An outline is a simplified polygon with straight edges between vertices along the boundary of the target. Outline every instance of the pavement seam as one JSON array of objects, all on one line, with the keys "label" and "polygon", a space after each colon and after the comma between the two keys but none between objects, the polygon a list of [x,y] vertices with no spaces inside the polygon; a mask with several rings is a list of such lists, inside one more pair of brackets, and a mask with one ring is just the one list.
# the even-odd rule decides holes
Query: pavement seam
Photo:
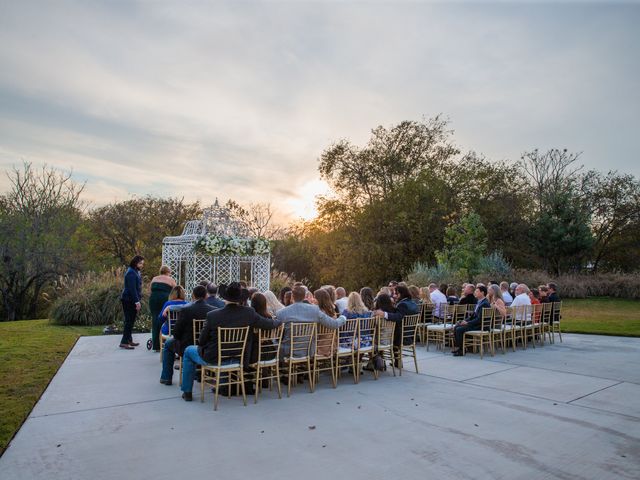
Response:
[{"label": "pavement seam", "polygon": [[31,416],[27,417],[33,419],[46,417],[79,413],[94,411],[125,406],[136,405],[157,402],[180,398],[178,395],[170,397],[148,400],[118,404],[104,406],[84,409],[73,410],[61,412],[57,412],[46,414]]},{"label": "pavement seam", "polygon": [[589,396],[603,391],[621,384],[626,382],[621,381],[617,383],[616,384],[605,387],[590,393],[581,396],[567,402],[565,402],[569,404],[573,402],[584,398]]}]

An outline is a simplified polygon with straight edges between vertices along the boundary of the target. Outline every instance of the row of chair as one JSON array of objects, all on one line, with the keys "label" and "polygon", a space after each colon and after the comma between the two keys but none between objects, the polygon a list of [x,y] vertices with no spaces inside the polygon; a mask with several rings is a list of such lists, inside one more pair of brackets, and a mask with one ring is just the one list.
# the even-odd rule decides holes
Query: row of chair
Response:
[{"label": "row of chair", "polygon": [[[562,315],[562,302],[506,307],[506,316],[501,315],[495,308],[485,308],[481,313],[481,326],[479,330],[466,332],[463,338],[463,352],[468,346],[475,350],[479,349],[482,359],[484,351],[484,345],[488,346],[493,356],[495,348],[498,344],[504,354],[506,346],[510,343],[514,352],[518,343],[525,349],[529,343],[535,348],[536,342],[543,347],[547,337],[550,344],[555,342],[555,334],[557,333],[561,342],[560,320]],[[419,337],[429,350],[429,343],[434,343],[443,350],[452,344],[454,328],[456,324],[467,317],[474,309],[475,305],[454,305],[444,304],[440,306],[441,318],[433,317],[434,305],[424,304],[421,307],[421,321],[419,325]]]},{"label": "row of chair", "polygon": [[[288,397],[299,376],[307,377],[310,392],[314,391],[322,372],[328,372],[334,389],[343,369],[348,368],[352,373],[354,383],[359,383],[362,367],[368,363],[374,364],[377,355],[385,362],[390,361],[394,377],[398,368],[402,376],[403,357],[413,357],[417,373],[416,340],[420,314],[404,317],[402,322],[397,324],[379,317],[349,319],[338,329],[331,329],[312,322],[288,323],[289,337],[283,344],[284,324],[273,330],[255,330],[257,356],[245,366],[245,351],[250,327],[230,328],[218,327],[218,358],[216,364],[200,367],[201,401],[204,401],[205,386],[211,386],[214,390],[214,411],[218,408],[219,386],[227,386],[229,395],[234,384],[241,393],[246,406],[245,381],[255,385],[255,404],[265,382],[272,388],[274,379],[280,399],[282,395],[279,378],[286,378]],[[193,343],[196,344],[205,320],[193,320]],[[169,316],[169,333],[176,320],[175,316]],[[380,372],[373,366],[373,376],[377,381]],[[394,346],[395,329],[398,335]],[[182,370],[182,359],[180,359],[180,373]]]}]

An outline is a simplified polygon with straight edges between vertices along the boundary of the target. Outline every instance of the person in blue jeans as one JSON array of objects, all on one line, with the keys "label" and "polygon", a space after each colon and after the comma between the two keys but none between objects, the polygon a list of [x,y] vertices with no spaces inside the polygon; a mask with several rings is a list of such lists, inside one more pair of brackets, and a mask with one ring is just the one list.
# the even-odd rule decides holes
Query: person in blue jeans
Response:
[{"label": "person in blue jeans", "polygon": [[254,328],[267,329],[274,329],[280,324],[279,320],[260,316],[253,308],[242,305],[248,297],[248,290],[244,289],[238,282],[234,282],[219,292],[225,302],[225,307],[211,311],[207,314],[206,321],[199,338],[197,346],[193,345],[186,348],[183,355],[182,386],[181,384],[182,398],[186,401],[192,401],[192,390],[196,365],[209,365],[218,362],[218,327],[227,328],[233,328],[249,326],[249,335],[245,349],[244,364],[247,366],[255,340]]}]

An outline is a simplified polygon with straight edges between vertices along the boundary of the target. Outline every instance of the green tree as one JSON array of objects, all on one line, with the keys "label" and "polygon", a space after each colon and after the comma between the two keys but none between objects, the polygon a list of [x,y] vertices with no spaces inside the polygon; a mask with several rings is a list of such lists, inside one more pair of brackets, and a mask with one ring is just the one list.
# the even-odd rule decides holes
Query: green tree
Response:
[{"label": "green tree", "polygon": [[479,215],[472,211],[464,215],[456,222],[446,228],[444,236],[444,249],[436,253],[436,257],[438,264],[449,266],[452,270],[460,272],[461,276],[465,277],[471,280],[475,274],[480,273],[479,269],[481,262],[487,251],[487,231],[483,225]]},{"label": "green tree", "polygon": [[46,166],[36,170],[30,163],[24,163],[22,170],[14,169],[9,175],[11,186],[10,191],[0,197],[0,295],[5,319],[12,320],[37,317],[41,296],[63,275],[79,271],[82,266],[70,240],[80,224],[82,215],[80,197],[84,187],[72,181],[71,175]]}]

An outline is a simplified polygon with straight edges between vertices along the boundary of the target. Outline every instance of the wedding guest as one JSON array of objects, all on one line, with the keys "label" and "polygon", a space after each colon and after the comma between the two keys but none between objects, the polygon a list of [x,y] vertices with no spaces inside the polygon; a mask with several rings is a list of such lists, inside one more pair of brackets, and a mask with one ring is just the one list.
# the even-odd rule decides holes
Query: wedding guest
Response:
[{"label": "wedding guest", "polygon": [[[192,401],[192,391],[196,364],[206,365],[218,362],[218,327],[227,328],[232,328],[250,326],[249,335],[255,335],[254,328],[267,329],[276,328],[280,322],[274,319],[260,316],[253,308],[242,305],[246,298],[247,290],[242,288],[239,282],[233,282],[220,292],[226,304],[224,308],[208,312],[205,324],[200,335],[197,347],[193,345],[186,348],[183,355],[182,390],[182,398],[186,401]],[[252,353],[250,348],[245,348],[245,359],[249,359]]]},{"label": "wedding guest", "polygon": [[506,307],[505,303],[503,299],[503,292],[498,285],[490,285],[488,289],[488,300],[492,308],[494,308],[497,310],[498,314],[504,317],[506,316]]},{"label": "wedding guest", "polygon": [[474,294],[475,288],[473,284],[465,284],[463,291],[463,295],[458,304],[465,305],[474,305],[478,302]]},{"label": "wedding guest", "polygon": [[549,296],[548,298],[549,291],[547,286],[545,285],[541,285],[538,287],[539,293],[539,297],[540,303],[548,303],[549,301]]},{"label": "wedding guest", "polygon": [[261,316],[267,318],[272,318],[273,316],[269,310],[268,305],[267,299],[265,295],[259,292],[255,292],[251,298],[251,307]]},{"label": "wedding guest", "polygon": [[[523,313],[526,309],[526,305],[527,306],[531,305],[531,301],[529,297],[529,288],[524,284],[518,284],[515,289],[515,296],[510,306],[516,308],[516,320],[525,321],[529,322],[531,319],[530,313]],[[525,306],[525,308],[517,308],[517,307]]]},{"label": "wedding guest", "polygon": [[225,304],[217,295],[218,293],[218,286],[210,282],[206,286],[208,297],[206,298],[206,302],[213,307],[217,309],[219,308],[223,308]]},{"label": "wedding guest", "polygon": [[193,302],[189,305],[180,310],[173,332],[173,336],[165,342],[162,358],[162,370],[160,383],[167,385],[172,385],[173,368],[176,354],[182,356],[185,350],[188,346],[193,345],[193,319],[205,319],[208,312],[216,308],[206,303],[207,289],[203,285],[199,285],[194,288],[192,295]]},{"label": "wedding guest", "polygon": [[278,295],[278,298],[281,304],[285,305],[285,296],[286,292],[290,292],[291,291],[291,287],[287,286],[283,286],[285,287],[282,287]]},{"label": "wedding guest", "polygon": [[442,319],[444,316],[444,307],[443,305],[447,304],[447,298],[444,293],[440,291],[435,283],[431,283],[428,288],[429,288],[431,302],[434,304],[434,308],[433,315],[435,318]]},{"label": "wedding guest", "polygon": [[[548,301],[552,303],[559,302],[561,301],[561,299],[557,292],[558,288],[556,283],[550,282],[547,285],[549,294],[548,295]],[[557,312],[554,308],[554,312],[551,318],[551,323],[553,323],[560,320],[559,315],[559,309]]]},{"label": "wedding guest", "polygon": [[539,290],[536,288],[532,288],[529,292],[529,297],[532,305],[539,304],[541,303],[539,298],[540,298]]},{"label": "wedding guest", "polygon": [[347,300],[345,288],[341,287],[337,287],[339,288],[336,288],[336,299],[335,304],[339,312],[342,312],[347,306],[348,298]]},{"label": "wedding guest", "polygon": [[450,352],[455,356],[463,356],[463,351],[462,349],[464,333],[470,331],[479,330],[481,327],[482,312],[484,308],[490,308],[491,306],[489,302],[486,298],[487,292],[487,287],[484,285],[478,285],[475,290],[474,293],[476,300],[476,304],[472,313],[464,320],[458,323],[454,328],[454,347]]},{"label": "wedding guest", "polygon": [[329,292],[330,298],[332,303],[335,304],[336,300],[336,288],[332,285],[325,285],[320,288],[327,290],[328,294]]},{"label": "wedding guest", "polygon": [[504,305],[508,306],[512,303],[513,299],[511,295],[508,290],[509,286],[510,285],[506,282],[504,281],[500,283],[501,299],[506,304]]},{"label": "wedding guest", "polygon": [[455,305],[459,303],[460,299],[457,295],[456,288],[452,286],[449,286],[446,291],[447,303],[450,305]]},{"label": "wedding guest", "polygon": [[336,306],[331,300],[329,293],[326,289],[322,288],[321,289],[315,290],[313,294],[315,300],[315,304],[319,307],[321,311],[332,318],[336,318]]},{"label": "wedding guest", "polygon": [[[399,347],[402,343],[402,331],[401,326],[403,318],[408,315],[414,315],[419,313],[420,307],[412,299],[407,286],[397,285],[396,290],[398,297],[398,301],[395,306],[395,311],[386,311],[381,308],[372,313],[376,316],[384,316],[385,319],[396,322],[396,327],[394,331],[394,345]],[[412,339],[406,339],[410,341]]]},{"label": "wedding guest", "polygon": [[516,294],[515,291],[518,284],[517,282],[511,282],[509,286],[509,292],[511,296],[515,299]]},{"label": "wedding guest", "polygon": [[275,317],[278,311],[285,307],[278,299],[272,291],[268,290],[262,293],[265,297],[267,302],[267,309],[271,317]]},{"label": "wedding guest", "polygon": [[371,288],[367,287],[363,287],[360,291],[360,295],[363,302],[365,306],[368,310],[373,310],[374,306],[374,298],[373,291]]},{"label": "wedding guest", "polygon": [[340,313],[348,319],[359,318],[367,318],[371,317],[372,313],[365,305],[359,293],[357,292],[351,292],[348,297],[347,308]]},{"label": "wedding guest", "polygon": [[285,292],[283,299],[283,304],[285,307],[290,305],[293,303],[292,294],[292,290],[288,290],[290,291]]},{"label": "wedding guest", "polygon": [[124,278],[124,288],[120,297],[123,308],[124,316],[124,320],[123,335],[120,344],[120,348],[131,350],[140,344],[133,341],[132,332],[136,317],[141,308],[142,288],[142,282],[141,271],[144,267],[144,257],[136,254],[132,259],[126,272]]},{"label": "wedding guest", "polygon": [[426,304],[432,305],[433,304],[431,300],[429,289],[428,287],[424,287],[420,288],[420,295],[421,303]]},{"label": "wedding guest", "polygon": [[169,295],[168,299],[162,307],[161,312],[158,317],[158,321],[161,325],[161,333],[164,335],[169,335],[169,330],[167,321],[168,313],[171,307],[187,305],[186,297],[186,293],[183,287],[177,284],[171,291]]},{"label": "wedding guest", "polygon": [[176,286],[176,282],[171,276],[171,270],[167,265],[160,267],[159,275],[153,277],[151,281],[149,303],[149,308],[152,321],[152,350],[157,353],[160,349],[160,334],[161,324],[159,319],[162,307],[167,300],[172,288]]},{"label": "wedding guest", "polygon": [[421,304],[422,302],[420,288],[414,285],[412,285],[408,287],[411,297],[416,304]]}]

